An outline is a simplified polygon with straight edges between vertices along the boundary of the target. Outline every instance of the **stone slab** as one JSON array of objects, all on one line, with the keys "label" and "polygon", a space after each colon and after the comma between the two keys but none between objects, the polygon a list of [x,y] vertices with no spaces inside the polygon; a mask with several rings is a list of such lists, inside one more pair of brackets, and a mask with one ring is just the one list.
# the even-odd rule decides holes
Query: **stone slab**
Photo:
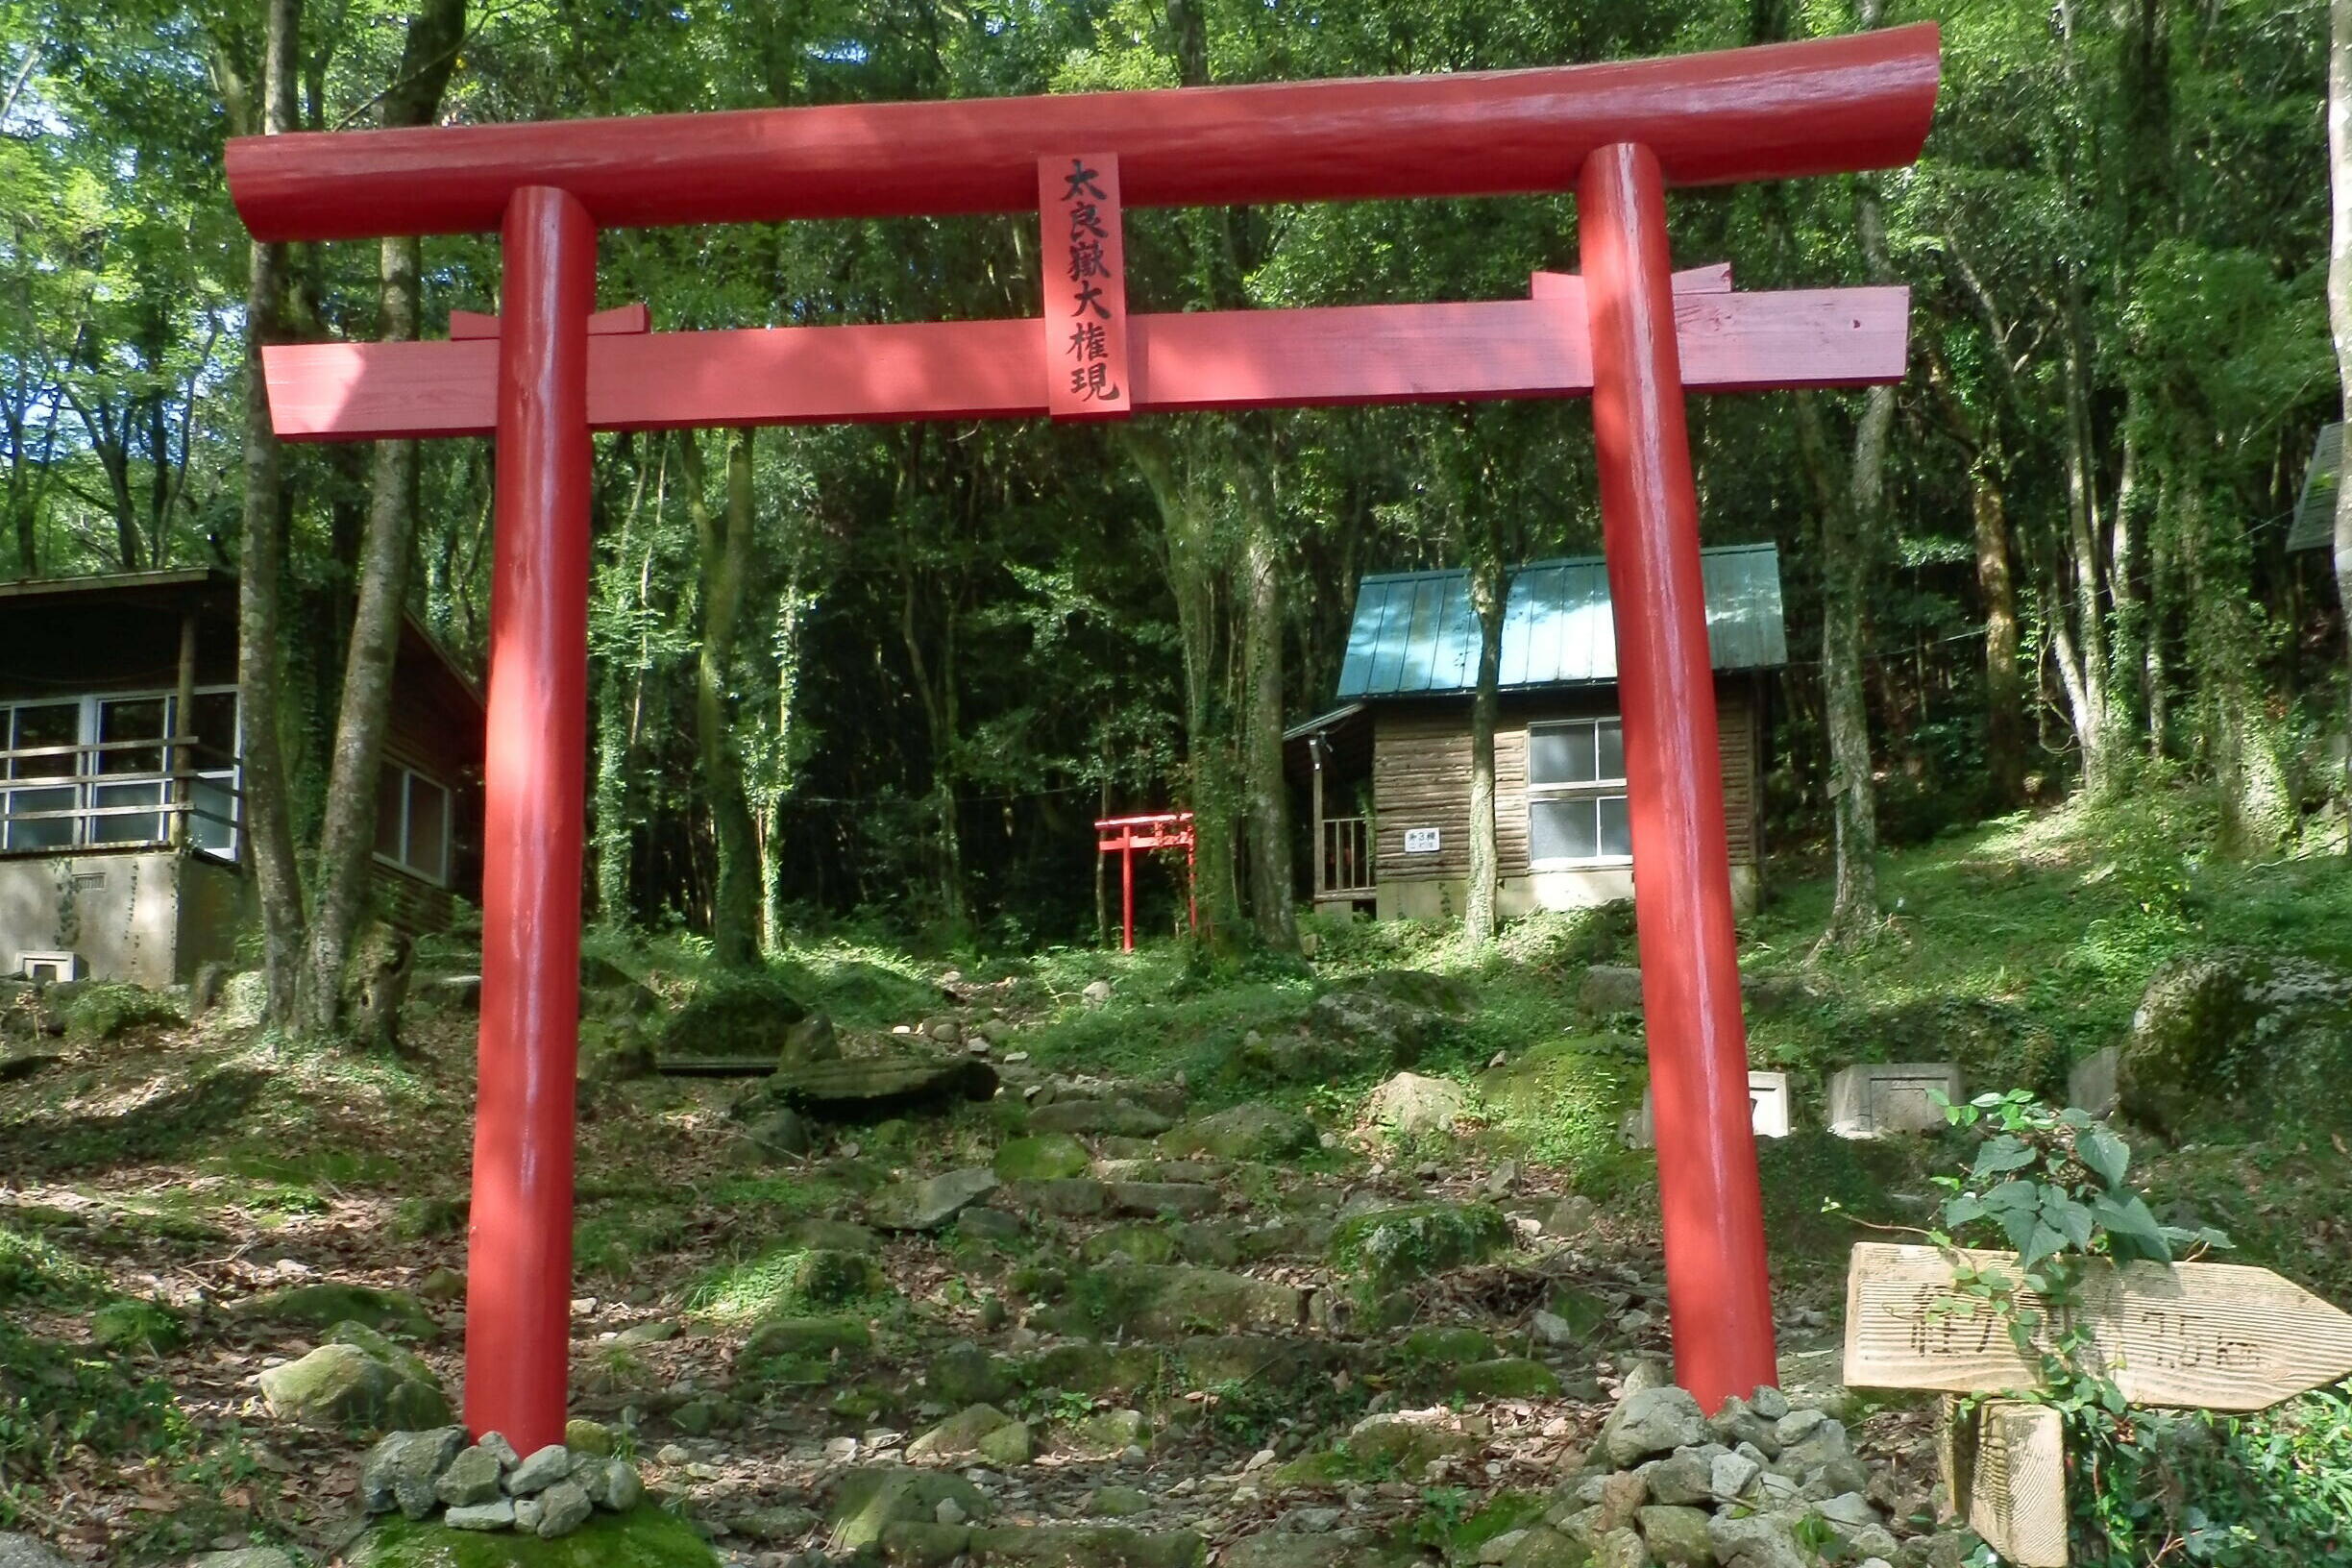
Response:
[{"label": "stone slab", "polygon": [[1830,1079],[1827,1095],[1828,1129],[1834,1135],[1850,1139],[1868,1139],[1896,1134],[1934,1131],[1948,1125],[1944,1112],[1933,1096],[1939,1092],[1951,1104],[1963,1103],[1965,1094],[1958,1066],[1950,1063],[1861,1064],[1842,1069]]}]

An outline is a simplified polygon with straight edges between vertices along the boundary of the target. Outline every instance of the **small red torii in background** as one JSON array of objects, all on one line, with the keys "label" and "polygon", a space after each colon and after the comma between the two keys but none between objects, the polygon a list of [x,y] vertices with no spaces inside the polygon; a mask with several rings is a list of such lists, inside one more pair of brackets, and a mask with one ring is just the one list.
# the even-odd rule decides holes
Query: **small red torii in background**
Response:
[{"label": "small red torii in background", "polygon": [[1184,812],[1096,820],[1099,853],[1119,852],[1121,861],[1122,912],[1122,951],[1133,952],[1135,944],[1134,852],[1181,847],[1185,851],[1188,916],[1191,930],[1199,929],[1194,871],[1195,840],[1193,813]]},{"label": "small red torii in background", "polygon": [[[1736,293],[1711,272],[1675,274],[1666,234],[1666,190],[1908,165],[1927,136],[1940,77],[1940,33],[1924,24],[1682,58],[1431,76],[238,137],[226,148],[230,190],[254,239],[267,244],[498,232],[503,263],[499,315],[457,314],[447,341],[266,345],[259,354],[274,429],[285,440],[497,436],[483,851],[484,946],[466,1328],[465,1424],[531,1451],[563,1438],[569,1353],[593,430],[982,418],[1116,419],[1169,411],[1589,396],[1621,683],[1675,1375],[1708,1409],[1776,1379],[1770,1281],[1753,1139],[1685,397],[1690,393],[1893,383],[1905,376],[1908,292],[1898,286]],[[1492,196],[1574,191],[1581,275],[1536,276],[1527,299],[1189,313],[1129,312],[1124,295],[1121,208]],[[1036,214],[1043,314],[1025,319],[655,332],[643,306],[596,310],[598,234],[643,226],[983,213]]]}]

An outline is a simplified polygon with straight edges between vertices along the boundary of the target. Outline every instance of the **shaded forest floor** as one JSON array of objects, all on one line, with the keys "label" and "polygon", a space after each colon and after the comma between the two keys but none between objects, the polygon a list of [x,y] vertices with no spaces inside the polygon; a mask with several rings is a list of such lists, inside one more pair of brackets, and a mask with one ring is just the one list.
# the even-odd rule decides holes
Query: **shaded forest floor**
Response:
[{"label": "shaded forest floor", "polygon": [[[818,1133],[806,1153],[777,1153],[735,1111],[741,1082],[649,1077],[583,1089],[574,1356],[576,1410],[614,1424],[658,1490],[738,1561],[773,1568],[840,1537],[860,1475],[891,1474],[941,1421],[985,1402],[1026,1429],[1027,1459],[916,1455],[919,1467],[988,1477],[957,1513],[1198,1535],[1237,1563],[1479,1561],[1482,1545],[1537,1518],[1628,1377],[1668,1344],[1651,1155],[1623,1147],[1621,1126],[1642,1092],[1640,1019],[1589,982],[1591,968],[1634,962],[1629,919],[1610,911],[1522,921],[1483,955],[1440,928],[1318,924],[1311,965],[1221,965],[1171,944],[1127,957],[1076,949],[943,967],[846,942],[810,943],[778,968],[780,982],[857,1042],[919,1030],[995,1064],[1007,1086],[996,1101]],[[224,1018],[134,1028],[0,1086],[0,1525],[49,1538],[76,1557],[144,1563],[208,1548],[278,1541],[328,1557],[352,1532],[360,1439],[273,1422],[253,1380],[330,1329],[256,1310],[288,1286],[344,1282],[415,1298],[417,1349],[456,1388],[473,1020],[450,988],[421,987],[400,1062],[286,1045]],[[2070,1063],[2123,1037],[2148,975],[2167,958],[2211,945],[2252,944],[2352,968],[2352,868],[2316,856],[2252,868],[2200,863],[2207,826],[2194,796],[2164,796],[2117,810],[2010,820],[1888,858],[1884,939],[1860,953],[1813,955],[1826,888],[1792,882],[1744,934],[1756,1064],[1793,1072],[1801,1132],[1762,1147],[1787,1384],[1847,1418],[1898,1535],[1924,1527],[1932,1458],[1920,1404],[1857,1400],[1837,1386],[1835,1343],[1852,1220],[1916,1224],[1961,1145],[1942,1138],[1853,1145],[1819,1133],[1823,1079],[1849,1061],[1958,1059],[1971,1089],[2062,1089]],[[2152,1155],[2153,1193],[2234,1233],[2247,1261],[2352,1300],[2340,1105],[2301,1123],[2217,1133]],[[663,1017],[701,978],[691,947],[598,937],[599,968]],[[934,1233],[870,1224],[911,1179],[991,1166],[1003,1186]],[[1451,1126],[1401,1130],[1383,1086],[1402,1066],[1457,1092]],[[1399,1255],[1366,1253],[1361,1219],[1409,1206],[1433,1216]],[[126,1301],[164,1308],[164,1328],[123,1339]]]}]

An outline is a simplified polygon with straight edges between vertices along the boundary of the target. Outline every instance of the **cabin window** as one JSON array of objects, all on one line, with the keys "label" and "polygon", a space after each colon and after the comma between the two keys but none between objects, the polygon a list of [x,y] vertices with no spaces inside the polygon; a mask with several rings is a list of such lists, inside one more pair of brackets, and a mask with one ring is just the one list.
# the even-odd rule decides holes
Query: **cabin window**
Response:
[{"label": "cabin window", "polygon": [[1631,850],[1621,720],[1608,718],[1531,724],[1528,732],[1528,794],[1530,862],[1534,869],[1628,863]]},{"label": "cabin window", "polygon": [[235,859],[238,783],[235,690],[224,687],[198,692],[184,723],[176,695],[157,692],[94,695],[0,704],[0,851],[61,851],[92,846],[152,846],[172,844],[178,808],[177,751],[166,740],[192,739],[185,812],[190,847],[221,858]]},{"label": "cabin window", "polygon": [[451,818],[451,792],[442,785],[399,764],[386,763],[380,777],[375,852],[378,859],[440,887],[448,884]]}]

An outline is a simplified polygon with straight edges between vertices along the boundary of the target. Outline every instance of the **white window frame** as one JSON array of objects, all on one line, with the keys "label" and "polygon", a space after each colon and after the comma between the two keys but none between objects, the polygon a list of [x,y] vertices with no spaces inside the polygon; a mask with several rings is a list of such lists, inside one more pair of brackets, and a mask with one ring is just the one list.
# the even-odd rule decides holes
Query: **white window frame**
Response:
[{"label": "white window frame", "polygon": [[[1541,803],[1567,800],[1596,802],[1613,798],[1627,800],[1629,811],[1629,790],[1624,776],[1569,783],[1539,783],[1534,776],[1535,741],[1539,733],[1582,729],[1590,738],[1598,772],[1598,731],[1602,725],[1618,724],[1622,758],[1622,718],[1617,714],[1603,714],[1585,718],[1530,723],[1527,731],[1527,824],[1531,871],[1627,868],[1632,864],[1631,854],[1598,854],[1588,857],[1535,857],[1535,813]],[[1595,843],[1600,843],[1597,820]]]},{"label": "white window frame", "polygon": [[[68,783],[0,776],[0,853],[22,855],[63,854],[86,850],[150,849],[170,844],[170,820],[177,812],[169,792],[174,748],[163,745],[160,773],[130,773],[116,779]],[[71,790],[72,806],[53,808],[86,813],[102,805],[98,792],[155,782],[165,791],[154,816],[165,826],[162,837],[110,841],[98,836],[105,824],[140,821],[134,815],[46,820],[26,827],[66,827],[66,843],[52,845],[19,845],[6,817],[12,795],[17,792]],[[0,751],[13,748],[17,710],[73,705],[77,708],[75,747],[98,746],[103,708],[111,702],[159,701],[163,704],[165,739],[183,733],[175,688],[90,692],[0,699]],[[190,817],[190,848],[209,858],[235,863],[240,845],[241,754],[237,720],[241,715],[241,698],[233,682],[194,687],[195,698],[229,696],[233,700],[233,731],[224,747],[216,737],[196,736],[201,743],[234,759],[226,766],[198,759],[191,771],[196,783],[227,782],[233,821],[225,826],[226,844],[197,843],[199,833],[224,831],[224,823]],[[103,753],[88,751],[72,756],[68,775],[98,773]]]},{"label": "white window frame", "polygon": [[[454,793],[449,786],[398,759],[386,756],[381,763],[382,772],[392,775],[389,779],[380,774],[379,792],[389,783],[398,783],[400,816],[399,853],[396,857],[376,849],[375,862],[438,888],[448,888],[454,848]],[[443,804],[440,865],[431,872],[409,862],[412,796],[418,785],[439,792]],[[378,809],[380,816],[382,809],[380,798]]]}]

